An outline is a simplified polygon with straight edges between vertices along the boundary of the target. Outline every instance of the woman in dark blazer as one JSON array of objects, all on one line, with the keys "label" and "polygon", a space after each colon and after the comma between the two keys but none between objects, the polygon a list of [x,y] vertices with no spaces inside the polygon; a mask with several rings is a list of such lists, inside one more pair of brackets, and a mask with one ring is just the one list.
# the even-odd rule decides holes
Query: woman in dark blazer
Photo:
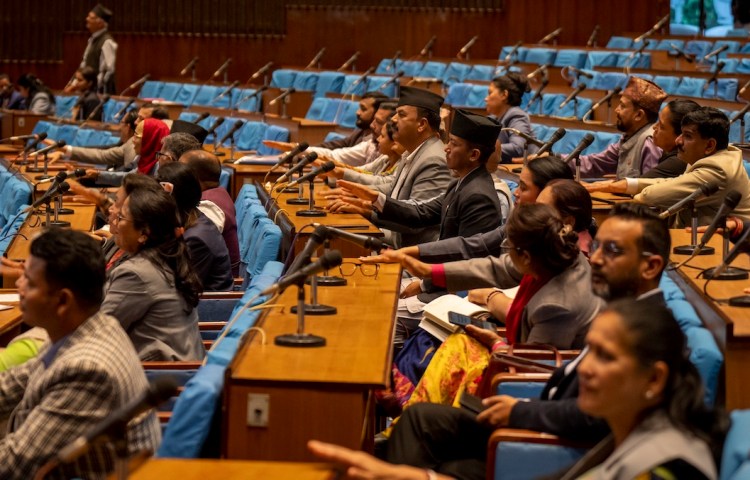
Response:
[{"label": "woman in dark blazer", "polygon": [[[520,108],[523,94],[529,91],[529,87],[525,75],[512,72],[502,76],[494,78],[491,83],[485,100],[487,113],[498,120],[503,128],[511,128],[533,137],[529,114]],[[511,163],[513,158],[523,157],[526,140],[509,129],[500,132],[498,139],[501,145],[501,163]],[[528,154],[535,153],[538,148],[533,145],[529,145]]]}]

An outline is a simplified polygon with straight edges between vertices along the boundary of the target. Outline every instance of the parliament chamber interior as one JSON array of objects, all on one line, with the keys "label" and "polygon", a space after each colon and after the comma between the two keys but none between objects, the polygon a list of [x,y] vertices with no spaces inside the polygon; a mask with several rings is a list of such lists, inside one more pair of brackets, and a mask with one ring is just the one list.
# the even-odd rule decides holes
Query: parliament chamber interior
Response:
[{"label": "parliament chamber interior", "polygon": [[0,9],[0,275],[0,478],[519,479],[750,479],[750,156],[750,0],[377,0],[172,0],[152,1],[38,0],[6,3]]}]

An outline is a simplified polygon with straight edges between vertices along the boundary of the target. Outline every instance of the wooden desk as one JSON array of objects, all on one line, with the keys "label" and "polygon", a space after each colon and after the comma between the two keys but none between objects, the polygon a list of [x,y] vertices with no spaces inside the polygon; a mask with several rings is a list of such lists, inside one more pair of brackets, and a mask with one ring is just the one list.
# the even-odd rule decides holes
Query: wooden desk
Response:
[{"label": "wooden desk", "polygon": [[1,138],[7,138],[13,136],[26,135],[31,134],[37,122],[47,117],[46,115],[31,113],[24,110],[12,110],[0,109],[0,134]]},{"label": "wooden desk", "polygon": [[[236,199],[243,185],[249,183],[254,183],[258,186],[262,185],[267,173],[271,167],[267,165],[241,165],[230,163],[223,165],[234,170],[230,187],[230,194],[232,199]],[[267,180],[273,182],[286,172],[286,167],[282,167],[269,174]]]},{"label": "wooden desk", "polygon": [[614,203],[619,203],[632,201],[632,197],[628,195],[618,195],[610,193],[600,192],[596,192],[591,195],[592,199],[592,214],[598,225],[601,225],[603,221],[609,217],[609,213],[612,208]]},{"label": "wooden desk", "polygon": [[328,480],[336,477],[333,468],[329,465],[317,463],[298,463],[258,462],[223,460],[191,459],[175,459],[153,458],[148,460],[127,477],[132,480],[161,480],[173,478],[178,478],[182,480],[202,480],[216,478],[227,480],[265,479],[272,480]]},{"label": "wooden desk", "polygon": [[[11,309],[0,311],[0,347],[4,347],[7,346],[8,342],[20,333],[20,327],[22,323],[22,313],[17,303],[5,302],[1,303],[14,306]],[[10,294],[17,293],[17,290],[13,289],[0,289],[0,294]]]},{"label": "wooden desk", "polygon": [[[309,461],[315,459],[306,449],[307,439],[319,439],[358,449],[366,447],[373,434],[374,407],[370,391],[389,385],[392,339],[401,274],[399,265],[382,264],[377,278],[362,276],[359,269],[343,287],[322,287],[318,289],[319,303],[337,306],[338,314],[329,316],[307,316],[305,332],[325,337],[327,343],[325,347],[307,348],[280,347],[273,344],[276,335],[296,332],[297,316],[288,312],[296,304],[297,288],[289,288],[276,303],[280,305],[268,311],[258,324],[266,331],[268,345],[261,345],[260,336],[254,333],[240,349],[227,370],[225,385],[222,452],[226,458],[284,461]],[[268,428],[247,427],[249,394],[270,395]]]},{"label": "wooden desk", "polygon": [[[324,217],[304,217],[295,215],[297,211],[308,209],[308,205],[289,205],[285,201],[292,198],[297,198],[298,194],[274,193],[272,202],[268,202],[268,193],[258,185],[259,198],[264,205],[268,205],[267,209],[270,217],[279,225],[286,240],[290,242],[296,237],[296,243],[282,245],[282,259],[290,249],[294,249],[295,253],[301,252],[314,229],[309,224],[318,223],[328,226],[344,229],[348,232],[381,238],[384,234],[367,219],[357,214],[329,213]],[[331,248],[340,250],[345,257],[357,257],[371,254],[367,250],[354,244],[336,238],[331,240]],[[329,188],[321,183],[316,183],[315,188],[316,194]],[[322,207],[325,203],[324,199],[316,198],[316,207]],[[303,195],[307,197],[308,184],[303,184]],[[279,208],[284,211],[278,214]]]},{"label": "wooden desk", "polygon": [[[10,244],[6,252],[7,257],[14,260],[25,260],[29,255],[30,241],[43,229],[42,224],[45,220],[44,214],[30,214]],[[71,222],[71,229],[88,232],[91,231],[94,223],[94,218],[96,211],[96,206],[89,204],[85,204],[66,202],[63,204],[76,212],[71,215],[66,215],[60,216],[60,220],[65,220]]]},{"label": "wooden desk", "polygon": [[[695,278],[700,271],[693,268],[681,267],[673,278],[682,286],[687,298],[694,307],[708,329],[712,332],[724,354],[725,386],[725,405],[728,410],[740,408],[750,408],[750,338],[750,309],[730,306],[723,303],[717,303],[704,295],[703,290],[706,280]],[[750,286],[750,280],[727,281],[712,280],[708,287],[708,294],[720,299],[743,295],[743,289]],[[708,244],[716,249],[716,254],[697,256],[688,264],[703,269],[719,265],[721,261],[721,236],[715,235]],[[690,244],[690,234],[682,230],[671,230],[673,246]],[[750,268],[750,262],[747,255],[740,255],[732,264],[737,267]],[[671,261],[682,262],[687,256],[672,254]]]}]

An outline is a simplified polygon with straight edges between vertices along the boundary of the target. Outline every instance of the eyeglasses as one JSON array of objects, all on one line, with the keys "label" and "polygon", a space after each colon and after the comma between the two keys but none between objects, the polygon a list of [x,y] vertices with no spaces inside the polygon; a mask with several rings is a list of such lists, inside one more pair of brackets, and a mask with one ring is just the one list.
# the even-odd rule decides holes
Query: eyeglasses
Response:
[{"label": "eyeglasses", "polygon": [[352,276],[359,269],[361,274],[364,276],[377,278],[379,270],[379,264],[365,264],[349,262],[344,262],[339,265],[339,271],[342,276]]},{"label": "eyeglasses", "polygon": [[115,218],[118,224],[119,224],[124,221],[132,221],[125,217],[120,213],[118,213]]},{"label": "eyeglasses", "polygon": [[[624,254],[625,250],[619,246],[612,240],[602,242],[596,239],[592,241],[589,254],[591,255],[597,251],[601,247],[603,249],[602,252],[605,257],[611,260],[616,258]],[[641,252],[641,256],[648,257],[654,255],[654,254],[648,251]]]},{"label": "eyeglasses", "polygon": [[524,250],[520,247],[515,246],[510,243],[510,242],[507,241],[502,244],[501,245],[501,253],[510,253],[510,251],[514,250],[519,254]]},{"label": "eyeglasses", "polygon": [[155,154],[155,158],[158,160],[160,160],[162,158],[171,162],[174,162],[175,160],[171,155],[164,153],[160,152],[156,152]]}]

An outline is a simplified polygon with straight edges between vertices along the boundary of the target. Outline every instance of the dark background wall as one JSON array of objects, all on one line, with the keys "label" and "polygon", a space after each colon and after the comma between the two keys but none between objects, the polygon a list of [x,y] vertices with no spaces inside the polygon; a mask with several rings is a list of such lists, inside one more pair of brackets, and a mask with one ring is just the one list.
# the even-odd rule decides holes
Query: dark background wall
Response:
[{"label": "dark background wall", "polygon": [[[668,0],[450,0],[381,0],[377,1],[337,0],[130,0],[104,2],[115,12],[110,28],[118,43],[117,77],[119,90],[147,72],[156,78],[174,77],[193,55],[199,56],[198,79],[206,79],[228,57],[234,58],[229,73],[230,80],[246,80],[254,70],[271,60],[280,65],[305,65],[322,46],[327,49],[322,62],[324,68],[336,68],[357,50],[363,52],[356,66],[361,71],[400,50],[407,59],[415,55],[433,34],[438,36],[433,53],[437,57],[452,57],[474,34],[480,37],[470,52],[473,59],[497,59],[501,46],[521,40],[532,43],[559,26],[563,28],[560,44],[583,45],[596,24],[601,25],[600,44],[614,34],[645,31],[670,10]],[[20,0],[4,2],[0,10],[0,69],[15,77],[27,71],[36,73],[54,88],[62,87],[78,65],[88,37],[84,20],[95,0]]]}]

